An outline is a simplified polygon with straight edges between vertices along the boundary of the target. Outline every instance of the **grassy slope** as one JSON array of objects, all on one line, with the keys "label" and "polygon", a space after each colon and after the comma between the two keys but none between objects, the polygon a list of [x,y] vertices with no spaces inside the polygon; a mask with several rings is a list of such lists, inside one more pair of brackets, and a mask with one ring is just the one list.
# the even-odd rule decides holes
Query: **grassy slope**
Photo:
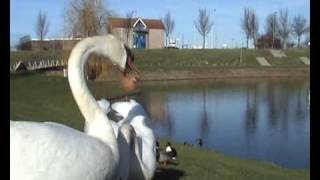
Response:
[{"label": "grassy slope", "polygon": [[[10,119],[41,121],[56,121],[73,127],[81,130],[83,126],[83,119],[73,99],[66,79],[61,77],[50,77],[43,74],[26,74],[22,75],[12,75],[10,79]],[[174,144],[179,154],[179,166],[170,165],[157,171],[155,179],[245,179],[286,179],[290,180],[297,179],[309,179],[309,171],[305,170],[295,170],[283,168],[266,163],[262,163],[254,160],[246,160],[235,157],[223,155],[212,151],[201,150],[196,148],[188,147],[178,144]],[[107,85],[103,83],[90,83],[96,98],[99,98],[106,94],[113,96],[124,94],[124,92],[120,90],[119,85],[115,83]],[[159,142],[163,145],[165,141]],[[114,88],[106,88],[111,86]],[[111,89],[106,92],[106,89]]]},{"label": "grassy slope", "polygon": [[[178,165],[170,165],[164,168],[166,170],[172,173],[171,176],[181,177],[181,179],[230,179],[245,180],[256,179],[263,180],[261,179],[271,180],[269,179],[275,180],[279,179],[283,180],[302,179],[309,179],[308,171],[302,170],[297,170],[287,169],[267,163],[261,162],[255,160],[236,158],[238,157],[224,155],[220,153],[215,152],[192,147],[185,146],[181,144],[174,144],[174,146],[178,152]],[[166,175],[167,173],[158,172],[156,178],[157,179],[170,179],[170,176]],[[164,148],[165,142],[164,140],[160,142],[160,146]]]},{"label": "grassy slope", "polygon": [[[304,65],[300,62],[299,57],[309,55],[309,49],[290,49],[286,50],[287,58],[274,58],[268,50],[262,49],[257,50],[253,49],[243,50],[243,62],[240,64],[239,58],[240,54],[240,49],[204,49],[206,50],[199,49],[182,49],[178,50],[172,49],[163,49],[141,50],[136,49],[134,50],[136,62],[141,70],[159,70],[164,69],[168,70],[205,69],[216,67],[260,67],[256,60],[256,56],[264,56],[272,65],[281,66],[299,66]],[[33,51],[24,51],[20,52],[10,52],[10,62],[12,63],[21,60],[27,61],[30,60],[53,59],[67,59],[69,52],[55,51],[31,52]]]},{"label": "grassy slope", "polygon": [[[84,120],[79,111],[72,96],[67,79],[62,77],[46,76],[45,74],[27,73],[29,74],[11,75],[10,80],[10,118],[15,119],[26,120],[31,119],[35,121],[44,121],[42,120],[50,121],[54,120],[58,122],[66,124],[78,129],[82,129]],[[108,85],[113,87],[108,89],[108,93],[111,97],[120,95],[125,93],[120,88],[119,84],[112,83]],[[91,88],[97,99],[101,98],[105,93],[105,89],[98,84],[96,88]],[[93,84],[90,81],[89,84]]]}]

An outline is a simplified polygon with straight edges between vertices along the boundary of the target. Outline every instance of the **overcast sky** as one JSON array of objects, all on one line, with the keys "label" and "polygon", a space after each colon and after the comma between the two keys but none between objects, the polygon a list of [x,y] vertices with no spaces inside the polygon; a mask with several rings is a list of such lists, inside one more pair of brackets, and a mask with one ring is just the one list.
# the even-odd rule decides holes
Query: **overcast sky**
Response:
[{"label": "overcast sky", "polygon": [[[137,13],[134,15],[138,17],[159,19],[165,15],[167,11],[170,11],[175,21],[175,25],[173,37],[183,39],[184,43],[190,44],[201,45],[202,40],[194,26],[194,22],[197,18],[199,8],[207,8],[209,11],[214,24],[209,36],[208,45],[211,47],[222,47],[223,44],[227,44],[230,46],[239,46],[245,43],[245,38],[240,26],[240,21],[245,7],[253,8],[256,12],[259,19],[259,33],[264,33],[265,21],[267,15],[279,10],[281,8],[288,8],[289,16],[292,19],[295,15],[302,14],[309,22],[310,16],[310,4],[308,0],[219,0],[162,0],[158,1],[146,0],[109,0],[103,1],[106,7],[114,11],[120,16],[125,17],[126,12],[133,11]],[[70,0],[10,0],[10,32],[13,37],[24,34],[31,35],[32,38],[36,38],[35,31],[35,24],[38,13],[40,10],[47,13],[50,24],[48,37],[61,37],[63,21],[63,11]]]}]

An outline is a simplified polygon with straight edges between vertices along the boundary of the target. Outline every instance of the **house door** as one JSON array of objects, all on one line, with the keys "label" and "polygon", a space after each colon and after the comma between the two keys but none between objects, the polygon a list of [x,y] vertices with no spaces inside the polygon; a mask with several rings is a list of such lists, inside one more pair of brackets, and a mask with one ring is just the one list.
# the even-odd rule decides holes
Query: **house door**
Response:
[{"label": "house door", "polygon": [[134,38],[134,47],[137,48],[146,48],[146,33],[144,32],[136,32]]}]

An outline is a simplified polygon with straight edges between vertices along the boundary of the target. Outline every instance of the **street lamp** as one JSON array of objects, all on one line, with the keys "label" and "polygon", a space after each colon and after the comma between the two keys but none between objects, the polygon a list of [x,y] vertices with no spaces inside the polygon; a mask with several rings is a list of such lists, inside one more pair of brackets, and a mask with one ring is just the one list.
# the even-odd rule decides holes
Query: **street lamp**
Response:
[{"label": "street lamp", "polygon": [[215,39],[215,34],[214,34],[216,26],[216,22],[214,21],[216,9],[214,7],[213,14],[213,19],[212,17],[213,23],[213,27],[214,25],[212,32],[212,41],[211,45],[212,43],[212,47],[213,49],[215,44],[214,37]]},{"label": "street lamp", "polygon": [[275,24],[275,20],[277,12],[274,12],[273,18],[273,22],[272,27],[273,25],[272,29],[273,27],[272,40],[272,50],[274,47],[274,38]]},{"label": "street lamp", "polygon": [[234,48],[234,38],[232,38],[231,48]]}]

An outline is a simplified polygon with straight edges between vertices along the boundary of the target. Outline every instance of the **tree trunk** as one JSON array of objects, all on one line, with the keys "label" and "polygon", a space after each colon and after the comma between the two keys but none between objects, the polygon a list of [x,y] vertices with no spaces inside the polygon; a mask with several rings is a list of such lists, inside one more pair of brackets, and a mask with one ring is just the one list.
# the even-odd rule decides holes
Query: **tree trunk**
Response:
[{"label": "tree trunk", "polygon": [[165,47],[169,46],[168,45],[168,41],[167,43],[168,39],[168,36],[166,34]]},{"label": "tree trunk", "polygon": [[246,48],[248,48],[248,44],[249,38],[247,35],[246,40]]},{"label": "tree trunk", "polygon": [[202,49],[205,49],[205,36],[203,36],[203,44]]},{"label": "tree trunk", "polygon": [[286,43],[286,39],[284,37],[283,42],[283,49],[286,49],[287,44]]},{"label": "tree trunk", "polygon": [[298,36],[298,48],[300,48],[300,36]]}]

